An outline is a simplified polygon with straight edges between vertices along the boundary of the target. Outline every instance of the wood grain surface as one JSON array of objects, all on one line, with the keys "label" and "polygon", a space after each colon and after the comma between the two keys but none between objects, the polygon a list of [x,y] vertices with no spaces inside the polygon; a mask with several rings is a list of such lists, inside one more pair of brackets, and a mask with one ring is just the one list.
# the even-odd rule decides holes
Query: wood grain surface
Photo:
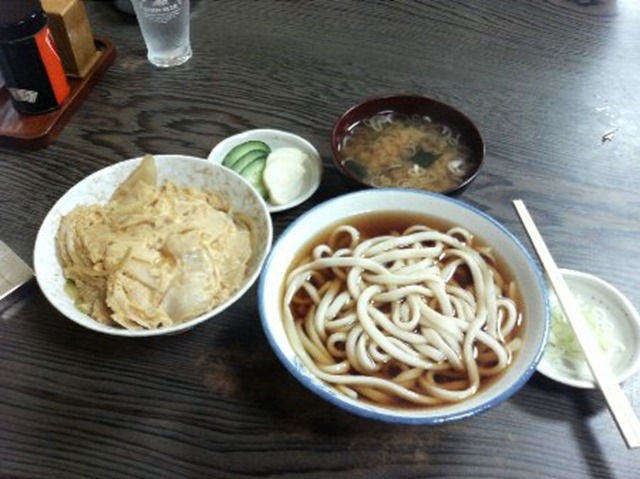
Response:
[{"label": "wood grain surface", "polygon": [[[116,10],[112,2],[86,1],[93,32],[113,40],[118,56],[53,144],[39,151],[0,148],[0,238],[30,264],[38,227],[53,204],[68,188],[99,168],[146,153],[179,153],[205,157],[215,144],[231,134],[253,128],[278,128],[304,136],[320,150],[325,166],[321,188],[308,202],[273,216],[276,237],[292,220],[316,204],[351,190],[331,164],[330,129],[340,113],[366,97],[396,93],[422,93],[458,107],[477,123],[488,146],[485,167],[461,199],[498,219],[532,251],[510,203],[515,197],[524,199],[559,266],[593,273],[618,287],[636,306],[640,306],[640,160],[640,3],[634,0],[376,1],[192,0],[192,60],[178,68],[162,70],[150,66],[135,17]],[[414,478],[437,477],[537,478],[637,478],[640,473],[640,452],[626,450],[599,392],[568,388],[536,374],[514,397],[479,416],[440,427],[394,426],[356,417],[325,403],[290,376],[270,349],[259,323],[255,287],[223,316],[177,336],[137,340],[108,337],[81,328],[57,313],[33,283],[0,304],[0,478]],[[637,374],[622,386],[640,414],[640,378]]]}]

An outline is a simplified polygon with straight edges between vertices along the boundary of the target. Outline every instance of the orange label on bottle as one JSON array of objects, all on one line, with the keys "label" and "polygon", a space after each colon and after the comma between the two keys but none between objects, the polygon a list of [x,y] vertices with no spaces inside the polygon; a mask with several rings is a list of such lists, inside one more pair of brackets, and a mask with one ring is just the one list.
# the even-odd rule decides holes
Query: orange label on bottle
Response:
[{"label": "orange label on bottle", "polygon": [[50,32],[49,28],[46,26],[36,34],[34,38],[53,91],[58,103],[62,104],[69,94],[70,88],[66,77],[64,71],[61,60],[56,49],[54,40]]}]

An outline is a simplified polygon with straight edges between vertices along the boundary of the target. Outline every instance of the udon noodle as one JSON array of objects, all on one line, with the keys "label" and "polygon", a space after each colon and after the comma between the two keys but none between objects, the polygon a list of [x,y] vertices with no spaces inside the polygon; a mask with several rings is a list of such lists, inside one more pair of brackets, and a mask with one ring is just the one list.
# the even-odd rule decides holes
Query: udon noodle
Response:
[{"label": "udon noodle", "polygon": [[443,232],[417,223],[399,232],[368,237],[354,225],[338,226],[290,271],[286,279],[283,310],[286,333],[300,361],[316,376],[348,396],[386,405],[428,406],[460,401],[472,396],[481,389],[483,382],[498,375],[507,368],[520,345],[521,319],[516,300],[517,286],[502,276],[489,249],[477,246],[471,233],[457,226]]}]

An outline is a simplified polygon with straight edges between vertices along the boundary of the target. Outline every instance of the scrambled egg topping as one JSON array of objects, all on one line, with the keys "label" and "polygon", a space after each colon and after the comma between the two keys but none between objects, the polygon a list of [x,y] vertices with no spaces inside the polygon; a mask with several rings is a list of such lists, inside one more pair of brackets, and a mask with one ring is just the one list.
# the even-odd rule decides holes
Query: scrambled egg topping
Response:
[{"label": "scrambled egg topping", "polygon": [[226,199],[220,194],[177,185],[169,181],[157,188],[155,163],[149,155],[117,190],[107,204],[84,205],[77,207],[62,219],[57,238],[57,248],[70,293],[79,309],[102,323],[118,325],[128,329],[153,329],[178,324],[207,312],[230,296],[241,284],[252,252],[250,224],[232,212]]}]

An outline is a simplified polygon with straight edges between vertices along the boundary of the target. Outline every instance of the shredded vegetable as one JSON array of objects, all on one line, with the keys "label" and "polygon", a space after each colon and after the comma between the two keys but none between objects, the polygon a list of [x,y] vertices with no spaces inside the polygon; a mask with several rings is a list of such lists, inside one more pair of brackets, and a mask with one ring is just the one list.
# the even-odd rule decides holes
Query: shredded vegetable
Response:
[{"label": "shredded vegetable", "polygon": [[[571,325],[559,305],[555,304],[552,308],[551,326],[547,353],[558,359],[563,359],[565,364],[570,363],[578,370],[585,363],[584,356]],[[624,351],[625,346],[617,337],[614,325],[603,308],[586,303],[582,298],[576,297],[579,306],[585,321],[595,338],[598,345],[605,356],[610,357],[617,352]]]}]

